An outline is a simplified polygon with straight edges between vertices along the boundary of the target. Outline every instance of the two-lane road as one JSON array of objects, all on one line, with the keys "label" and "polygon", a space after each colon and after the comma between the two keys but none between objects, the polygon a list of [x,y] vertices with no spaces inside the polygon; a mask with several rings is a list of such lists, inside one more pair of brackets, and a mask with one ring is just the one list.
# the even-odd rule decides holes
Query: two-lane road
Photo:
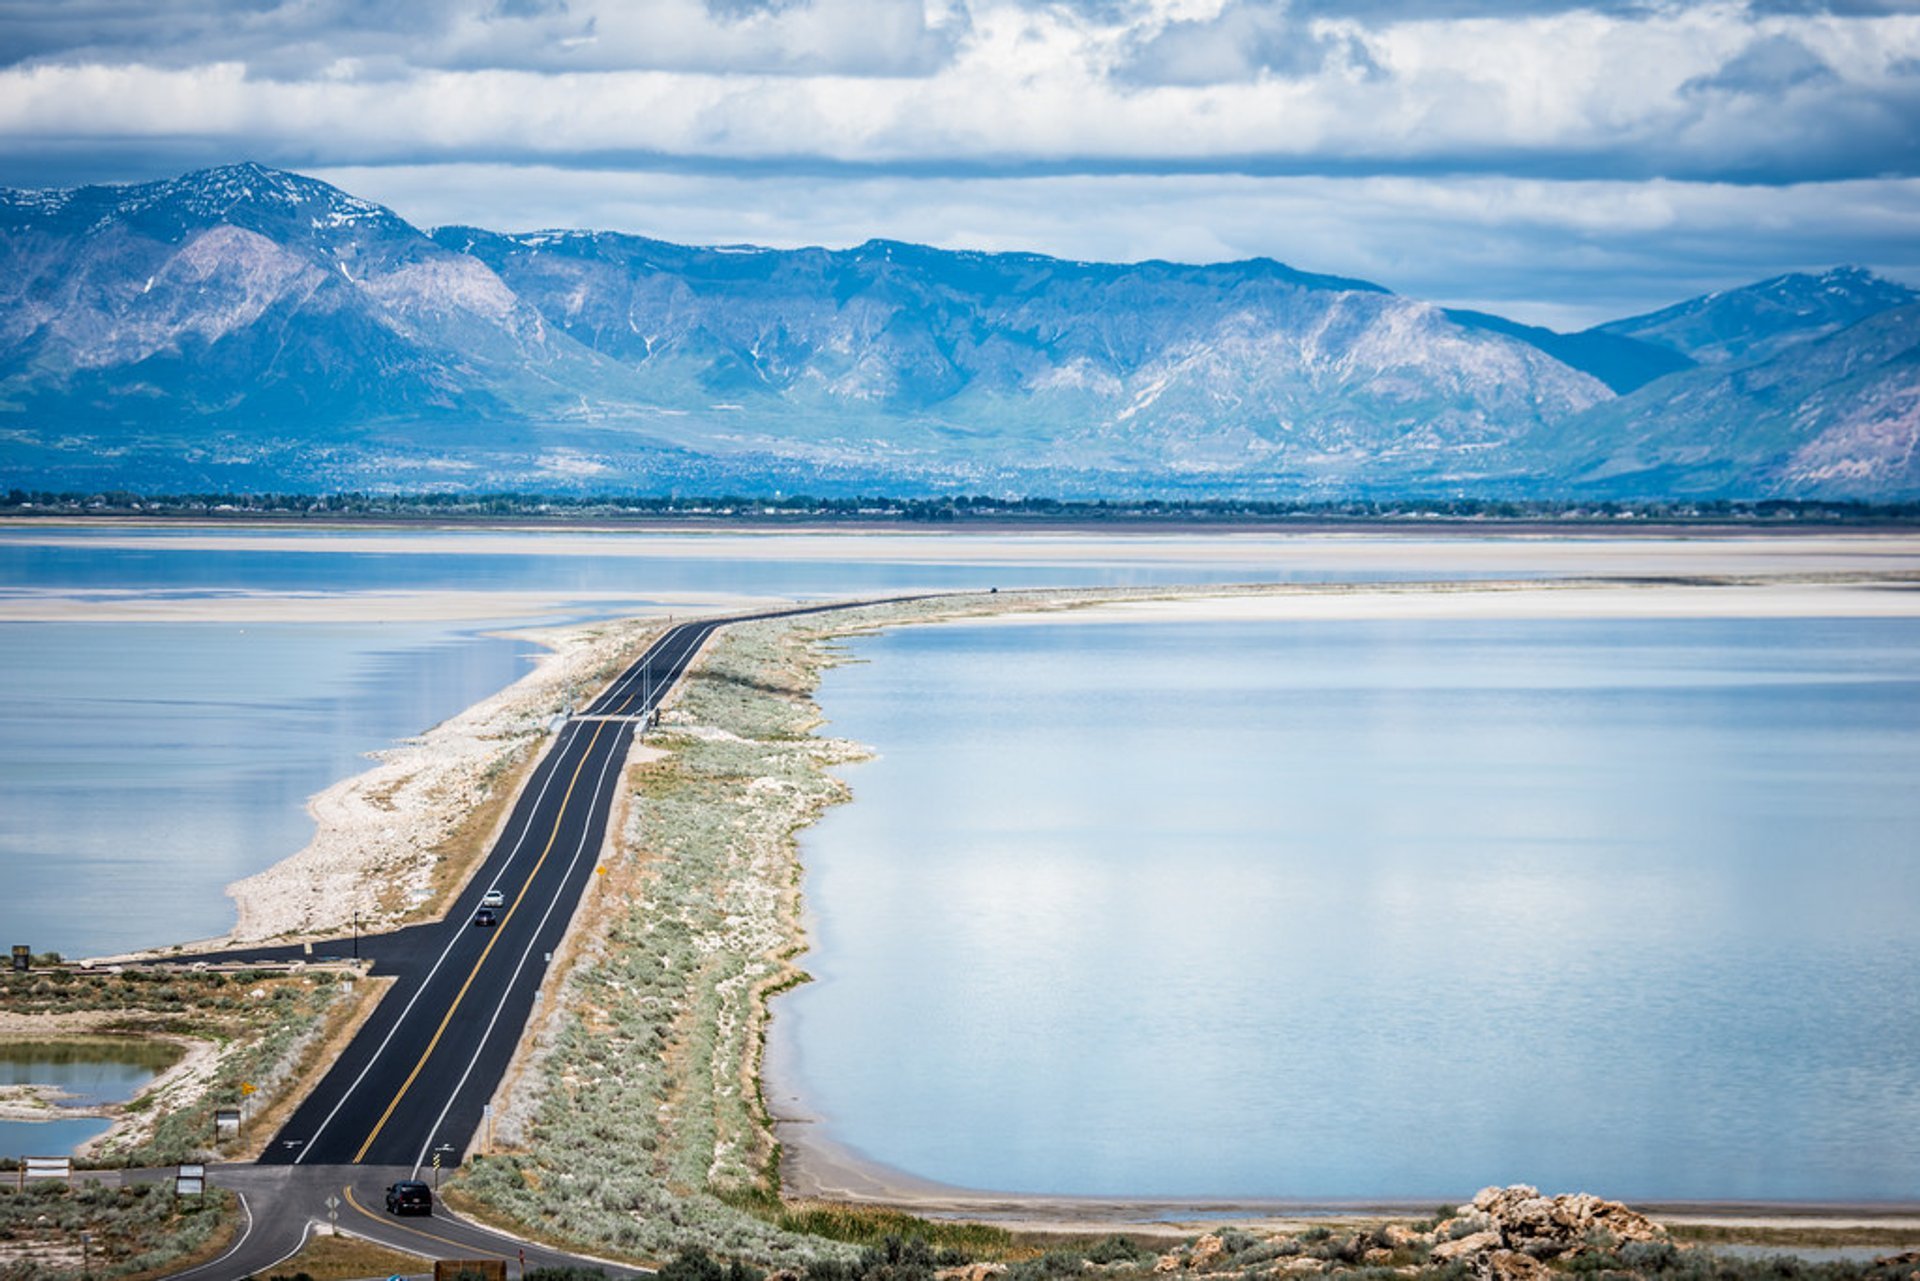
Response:
[{"label": "two-lane road", "polygon": [[[400,969],[400,980],[307,1100],[298,1108],[261,1157],[265,1163],[366,1164],[412,1168],[458,1163],[518,1043],[556,949],[596,867],[614,792],[637,725],[681,676],[719,622],[707,620],[673,627],[585,710],[568,721],[529,781],[495,849],[445,921],[410,942],[414,960]],[[492,927],[471,924],[487,890],[499,889],[505,900]]]},{"label": "two-lane road", "polygon": [[[395,984],[320,1083],[265,1149],[262,1163],[312,1165],[364,1164],[412,1169],[458,1165],[524,1032],[553,956],[598,864],[613,797],[633,736],[717,629],[741,621],[815,613],[880,602],[841,602],[684,623],[670,629],[586,708],[569,719],[524,788],[494,849],[444,921],[362,941],[380,973],[394,974]],[[488,890],[499,890],[504,900],[493,926],[472,924]]]}]

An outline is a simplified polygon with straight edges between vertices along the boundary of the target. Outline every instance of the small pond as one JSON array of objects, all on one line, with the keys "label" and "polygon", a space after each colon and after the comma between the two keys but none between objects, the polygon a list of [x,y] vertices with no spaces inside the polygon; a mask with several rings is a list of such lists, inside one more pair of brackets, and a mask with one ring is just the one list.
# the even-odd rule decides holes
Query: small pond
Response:
[{"label": "small pond", "polygon": [[[180,1058],[181,1050],[170,1043],[115,1037],[94,1037],[69,1040],[0,1042],[0,1090],[21,1085],[50,1086],[62,1092],[64,1106],[89,1108],[124,1102]],[[0,1156],[50,1156],[66,1154],[107,1131],[112,1122],[102,1117],[56,1115],[56,1119],[29,1120],[0,1116]]]}]

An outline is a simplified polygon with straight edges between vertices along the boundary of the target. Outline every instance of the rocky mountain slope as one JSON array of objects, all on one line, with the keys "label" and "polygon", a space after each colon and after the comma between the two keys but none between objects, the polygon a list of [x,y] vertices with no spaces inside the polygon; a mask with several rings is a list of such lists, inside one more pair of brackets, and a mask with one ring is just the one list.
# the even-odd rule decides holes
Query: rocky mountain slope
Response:
[{"label": "rocky mountain slope", "polygon": [[1914,396],[1898,354],[1915,333],[1911,291],[1856,271],[1782,278],[1570,336],[1400,297],[1368,282],[1305,273],[1269,260],[1209,265],[1079,263],[1031,255],[952,252],[878,240],[843,251],[689,247],[589,231],[505,235],[461,226],[424,234],[387,210],[299,175],[242,164],[135,187],[0,193],[0,477],[33,488],[499,488],[660,492],[671,489],[1305,496],[1584,495],[1666,486],[1716,496],[1908,496],[1920,490],[1910,462]]}]

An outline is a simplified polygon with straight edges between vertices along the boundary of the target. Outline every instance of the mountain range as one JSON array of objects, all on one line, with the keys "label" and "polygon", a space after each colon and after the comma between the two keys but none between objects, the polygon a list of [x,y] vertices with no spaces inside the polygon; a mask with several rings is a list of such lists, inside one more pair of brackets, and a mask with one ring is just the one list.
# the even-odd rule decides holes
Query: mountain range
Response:
[{"label": "mountain range", "polygon": [[1266,259],[1207,265],[1094,263],[873,241],[846,250],[689,247],[618,233],[416,228],[387,209],[301,175],[243,163],[136,186],[0,191],[0,483],[23,488],[185,490],[510,489],[556,492],[859,492],[1268,497],[1819,498],[1907,501],[1920,496],[1920,294],[1856,268],[1783,276],[1569,334],[1406,298],[1369,282],[1306,272]]}]

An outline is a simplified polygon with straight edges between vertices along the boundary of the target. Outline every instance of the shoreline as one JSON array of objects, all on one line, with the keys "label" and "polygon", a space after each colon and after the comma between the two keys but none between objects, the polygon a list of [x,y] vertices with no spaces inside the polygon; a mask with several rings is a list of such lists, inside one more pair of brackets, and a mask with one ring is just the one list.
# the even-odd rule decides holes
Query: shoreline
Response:
[{"label": "shoreline", "polygon": [[[945,596],[909,605],[865,607],[845,616],[823,615],[782,622],[779,629],[801,637],[808,678],[796,695],[816,713],[805,735],[823,771],[853,746],[822,737],[812,694],[840,638],[900,626],[976,620],[1016,626],[1044,622],[1421,617],[1392,610],[1435,609],[1457,617],[1617,617],[1608,609],[1665,607],[1643,617],[1805,617],[1808,606],[1850,617],[1920,617],[1920,580],[1854,573],[1843,577],[1792,575],[1718,583],[1599,582],[1576,579],[1062,589]],[[375,765],[309,798],[317,833],[307,848],[229,887],[243,914],[228,942],[342,933],[365,893],[342,893],[343,882],[364,886],[375,877],[432,892],[440,843],[482,803],[475,780],[500,763],[519,770],[511,794],[547,733],[549,715],[606,667],[649,637],[657,619],[640,617],[526,631],[550,648],[520,680],[430,730],[378,754]],[[1179,1231],[1198,1220],[1216,1227],[1244,1209],[1269,1217],[1428,1212],[1430,1201],[1082,1197],[1000,1193],[946,1187],[875,1163],[836,1145],[807,1120],[770,1115],[772,1088],[757,1052],[752,1061],[760,1108],[797,1176],[780,1189],[799,1198],[828,1197],[935,1217],[968,1217],[1040,1231],[1088,1231],[1141,1222]],[[1920,1227],[1920,1202],[1672,1202],[1672,1213],[1699,1213],[1718,1225],[1744,1214],[1762,1228],[1786,1219],[1836,1226]],[[754,994],[762,1025],[788,971],[803,967],[805,940],[796,908],[777,975]],[[501,1093],[539,1092],[539,1029],[530,1025]],[[774,891],[796,890],[800,855],[789,831],[784,863],[759,865]],[[636,864],[649,857],[628,824],[608,824],[608,842]],[[551,1019],[580,1013],[558,999],[569,982],[555,966]],[[568,935],[584,961],[597,958],[608,939]],[[645,786],[648,764],[637,745],[622,774]],[[433,908],[432,894],[404,906],[390,923]],[[681,720],[680,733],[695,739],[704,731]]]},{"label": "shoreline", "polygon": [[[1920,619],[1920,582],[1905,575],[1798,575],[1717,582],[1538,580],[1259,585],[1173,589],[1098,589],[976,597],[976,608],[918,616],[819,622],[803,647],[809,655],[809,700],[824,670],[843,659],[830,650],[837,639],[899,627],[956,622],[1000,626],[1151,624],[1161,622],[1308,622],[1418,619],[1523,620],[1854,618]],[[1424,1214],[1433,1202],[1419,1196],[1370,1198],[1146,1197],[1014,1192],[947,1185],[873,1159],[830,1137],[823,1118],[806,1114],[802,1092],[763,1051],[759,1068],[763,1100],[782,1099],[768,1118],[780,1147],[780,1192],[789,1198],[885,1207],[924,1217],[969,1219],[1040,1232],[1166,1224],[1192,1226],[1226,1216],[1272,1226],[1300,1216]],[[1719,1227],[1777,1227],[1785,1223],[1920,1231],[1920,1200],[1892,1198],[1884,1201],[1705,1199],[1635,1202],[1648,1213]],[[808,940],[797,920],[795,964],[805,967]],[[797,843],[792,848],[794,875],[802,872]]]}]

